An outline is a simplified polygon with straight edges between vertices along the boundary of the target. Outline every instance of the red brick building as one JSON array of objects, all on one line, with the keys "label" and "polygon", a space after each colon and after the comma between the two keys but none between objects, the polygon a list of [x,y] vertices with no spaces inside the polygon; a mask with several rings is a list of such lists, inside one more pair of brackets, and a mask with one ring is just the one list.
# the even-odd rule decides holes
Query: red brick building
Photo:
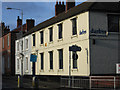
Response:
[{"label": "red brick building", "polygon": [[[4,22],[3,24],[2,22],[2,74],[5,75],[14,75],[15,73],[15,41],[17,38],[18,35],[19,37],[19,33],[21,30],[22,21],[19,17],[18,15],[17,23],[17,27],[11,31],[10,32],[9,26],[5,26]],[[26,22],[27,23],[23,25],[23,33],[27,32],[29,30],[33,27],[34,27],[34,20],[32,19],[27,19]]]}]

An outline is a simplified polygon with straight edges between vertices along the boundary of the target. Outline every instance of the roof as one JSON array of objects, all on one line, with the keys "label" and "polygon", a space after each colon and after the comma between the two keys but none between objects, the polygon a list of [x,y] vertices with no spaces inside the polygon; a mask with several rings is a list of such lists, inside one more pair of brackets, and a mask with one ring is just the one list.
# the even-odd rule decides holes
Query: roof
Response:
[{"label": "roof", "polygon": [[37,25],[23,35],[24,36],[28,35],[39,30],[54,24],[61,21],[76,15],[86,11],[93,10],[102,11],[115,12],[119,12],[120,14],[120,11],[119,2],[83,2],[83,3],[74,7],[70,9],[66,12],[66,11],[62,13],[47,20]]}]

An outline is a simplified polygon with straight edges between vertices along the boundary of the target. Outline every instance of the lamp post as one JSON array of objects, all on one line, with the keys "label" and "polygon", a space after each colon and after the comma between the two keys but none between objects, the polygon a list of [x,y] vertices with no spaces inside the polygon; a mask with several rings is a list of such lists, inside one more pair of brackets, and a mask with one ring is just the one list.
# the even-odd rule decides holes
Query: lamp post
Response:
[{"label": "lamp post", "polygon": [[[19,75],[18,77],[18,85],[19,89],[21,87],[23,87],[22,82],[23,70],[23,59],[24,55],[22,51],[20,54],[22,56],[21,63],[21,79]],[[12,8],[8,7],[5,9],[10,10],[17,10],[21,11],[22,22],[21,29],[19,37],[20,36],[21,39],[22,38],[23,32],[23,10],[18,8]],[[20,39],[20,42],[22,48],[22,40]]]}]

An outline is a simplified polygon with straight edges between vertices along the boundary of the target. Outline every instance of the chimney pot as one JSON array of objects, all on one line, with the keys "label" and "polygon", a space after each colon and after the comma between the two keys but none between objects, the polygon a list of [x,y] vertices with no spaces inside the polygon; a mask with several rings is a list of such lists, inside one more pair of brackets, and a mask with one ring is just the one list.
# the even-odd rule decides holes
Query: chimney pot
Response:
[{"label": "chimney pot", "polygon": [[56,5],[58,5],[58,1],[56,1]]},{"label": "chimney pot", "polygon": [[64,5],[64,1],[62,1],[62,5]]},{"label": "chimney pot", "polygon": [[59,5],[61,5],[61,1],[59,1]]},{"label": "chimney pot", "polygon": [[17,27],[18,27],[22,25],[22,21],[19,17],[18,15],[17,23]]},{"label": "chimney pot", "polygon": [[66,11],[67,11],[75,6],[75,0],[66,0]]}]

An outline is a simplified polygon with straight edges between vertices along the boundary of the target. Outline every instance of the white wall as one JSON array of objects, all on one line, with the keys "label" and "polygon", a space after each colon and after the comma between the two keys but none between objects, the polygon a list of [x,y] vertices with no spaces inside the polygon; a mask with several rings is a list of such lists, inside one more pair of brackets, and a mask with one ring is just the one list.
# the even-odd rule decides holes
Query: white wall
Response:
[{"label": "white wall", "polygon": [[[89,69],[89,53],[88,55],[88,65],[87,62],[87,55],[86,48],[88,49],[88,53],[89,51],[89,12],[85,12],[65,20],[45,28],[41,30],[45,31],[44,32],[44,44],[42,45],[40,45],[40,33],[39,35],[40,30],[36,32],[35,31],[36,37],[36,46],[34,47],[32,47],[32,53],[35,53],[37,49],[38,51],[38,58],[36,64],[36,74],[39,75],[68,75],[69,73],[69,46],[74,45],[76,44],[82,48],[82,51],[77,53],[79,56],[77,66],[78,64],[78,69],[73,69],[72,67],[71,73],[72,71],[72,75],[78,76],[88,76],[90,72]],[[77,34],[76,36],[72,36],[72,23],[70,19],[74,18],[77,17]],[[57,50],[59,49],[63,49],[63,70],[60,70],[59,67],[58,52]],[[58,28],[57,24],[60,24],[58,23],[63,23],[63,39],[59,40],[58,39]],[[49,67],[49,54],[48,52],[53,50],[53,70],[50,70]],[[41,53],[44,52],[44,70],[40,70],[40,53]],[[53,41],[51,44],[49,41],[49,32],[48,28],[52,26],[53,28]],[[80,30],[82,30],[82,29],[86,30],[86,34],[79,35]],[[45,46],[45,44],[46,42],[47,46]],[[32,38],[32,35],[31,36]]]}]

